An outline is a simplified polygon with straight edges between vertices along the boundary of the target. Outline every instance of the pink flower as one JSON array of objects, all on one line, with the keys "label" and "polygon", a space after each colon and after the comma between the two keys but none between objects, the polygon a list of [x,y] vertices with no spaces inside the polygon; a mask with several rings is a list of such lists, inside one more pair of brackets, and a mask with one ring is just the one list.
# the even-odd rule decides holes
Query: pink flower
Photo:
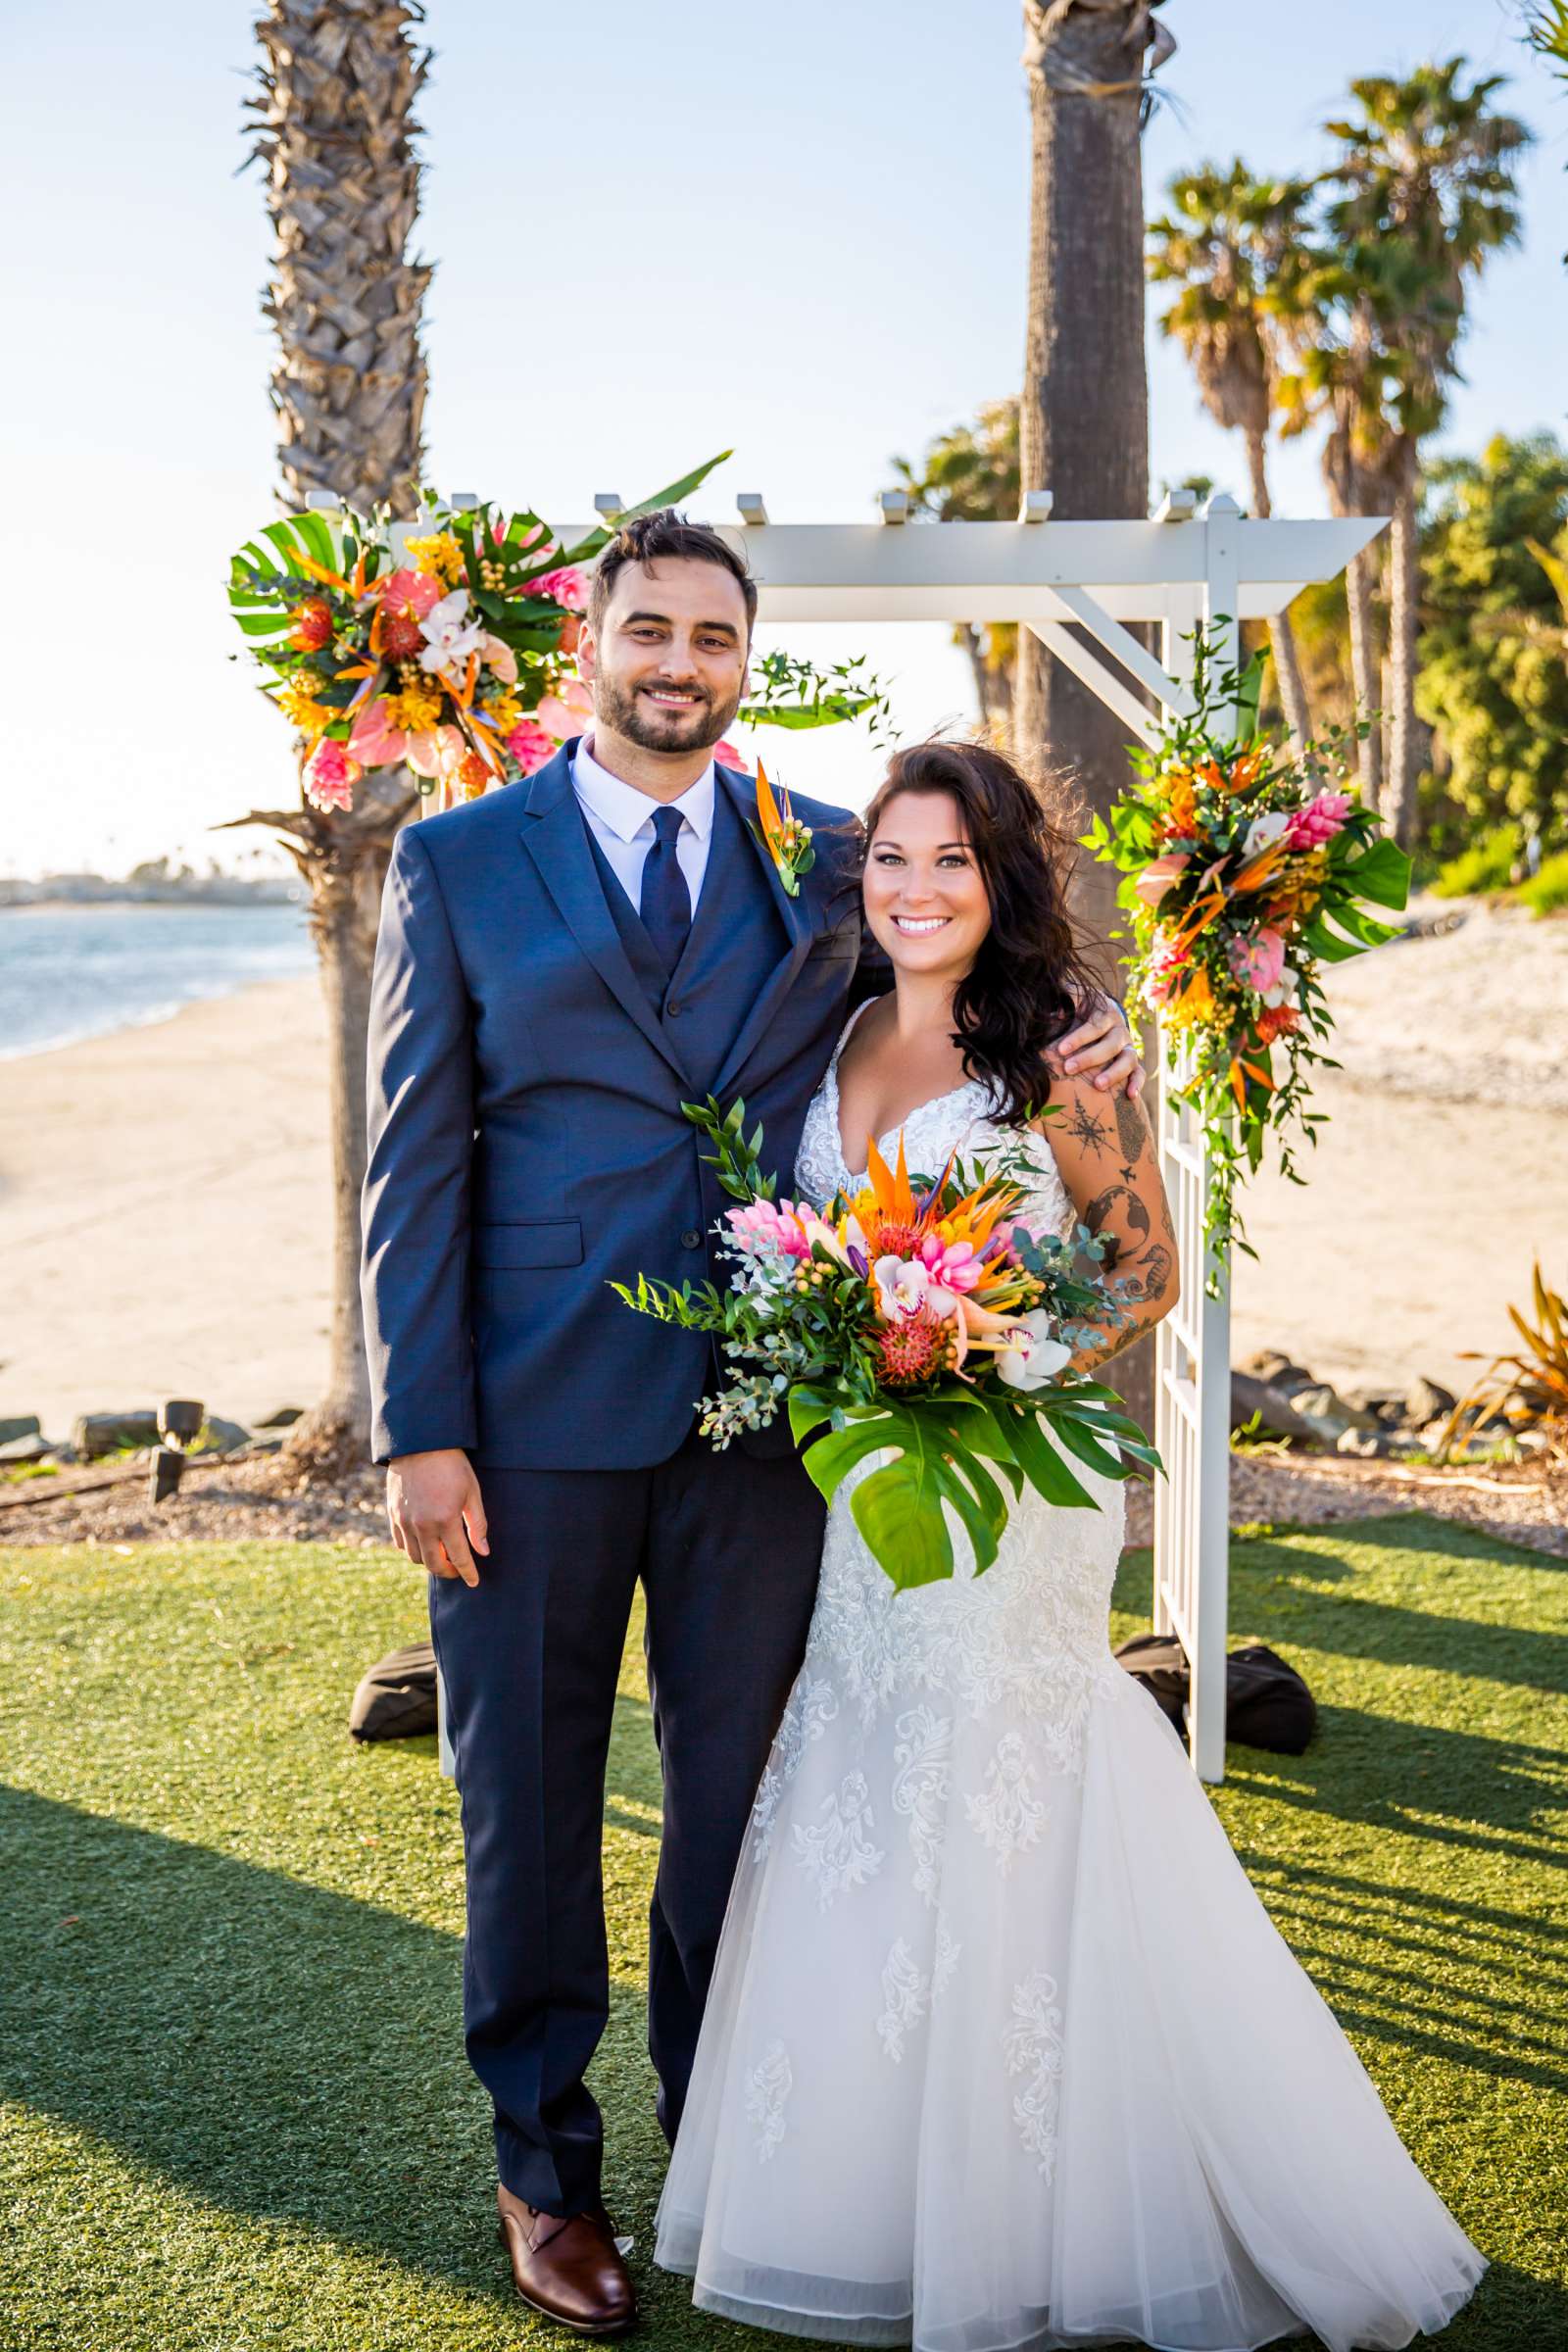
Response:
[{"label": "pink flower", "polygon": [[1156,1006],[1162,1005],[1167,1002],[1179,976],[1189,962],[1188,952],[1167,938],[1163,941],[1156,941],[1152,968],[1143,992],[1148,1004]]},{"label": "pink flower", "polygon": [[1150,862],[1137,877],[1134,887],[1138,896],[1149,907],[1156,908],[1191,860],[1191,853],[1167,853]]},{"label": "pink flower", "polygon": [[580,612],[586,609],[588,591],[586,574],[580,567],[567,565],[545,573],[527,582],[524,591],[527,597],[552,601],[574,612]]},{"label": "pink flower", "polygon": [[917,1256],[926,1269],[932,1283],[947,1292],[964,1294],[976,1288],[982,1276],[982,1266],[971,1242],[945,1245],[938,1234],[928,1233],[918,1245]]},{"label": "pink flower", "polygon": [[1293,814],[1287,832],[1288,845],[1295,851],[1313,850],[1324,845],[1343,829],[1351,808],[1351,797],[1348,792],[1323,790],[1308,805]]},{"label": "pink flower", "polygon": [[574,679],[564,684],[560,695],[544,697],[532,714],[537,723],[546,729],[558,743],[584,733],[591,723],[593,715],[592,698],[586,686]]},{"label": "pink flower", "polygon": [[552,759],[558,748],[557,741],[530,715],[524,715],[505,740],[507,751],[516,762],[524,775],[532,774]]},{"label": "pink flower", "polygon": [[485,665],[497,676],[507,683],[515,683],[517,676],[516,654],[500,638],[488,632],[481,637],[479,650]]},{"label": "pink flower", "polygon": [[1250,938],[1233,937],[1228,945],[1227,956],[1232,972],[1237,979],[1260,995],[1278,986],[1284,969],[1285,944],[1282,934],[1266,926]]},{"label": "pink flower", "polygon": [[745,773],[751,773],[745,755],[727,740],[723,740],[713,747],[713,758],[716,764]]},{"label": "pink flower", "polygon": [[404,734],[390,723],[388,703],[385,697],[378,697],[364,706],[356,719],[349,740],[348,749],[351,756],[368,767],[377,767],[394,763],[403,758],[405,739]]},{"label": "pink flower", "polygon": [[401,612],[409,610],[421,620],[441,598],[443,591],[438,579],[408,569],[400,568],[371,583],[370,593],[381,598],[384,609]]},{"label": "pink flower", "polygon": [[342,742],[329,737],[320,741],[305,768],[303,786],[307,800],[318,808],[351,810],[353,804],[353,788],[364,772],[362,765]]}]

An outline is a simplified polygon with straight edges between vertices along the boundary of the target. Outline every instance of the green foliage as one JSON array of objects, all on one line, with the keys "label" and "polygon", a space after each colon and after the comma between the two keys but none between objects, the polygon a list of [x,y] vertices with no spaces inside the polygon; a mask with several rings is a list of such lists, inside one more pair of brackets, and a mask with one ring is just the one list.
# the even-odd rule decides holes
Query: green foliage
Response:
[{"label": "green foliage", "polygon": [[1519,897],[1538,916],[1568,910],[1568,850],[1564,850],[1544,860],[1538,874],[1521,887]]},{"label": "green foliage", "polygon": [[1510,823],[1490,829],[1456,857],[1442,865],[1430,883],[1434,895],[1446,898],[1462,897],[1510,888],[1521,846],[1518,828]]},{"label": "green foliage", "polygon": [[793,731],[811,730],[862,717],[867,720],[867,734],[872,743],[891,734],[891,704],[883,681],[866,667],[865,657],[854,656],[823,670],[808,659],[777,649],[753,661],[752,669],[756,692],[738,710],[739,719],[751,725],[771,725]]},{"label": "green foliage", "polygon": [[1465,829],[1484,825],[1491,836],[1508,820],[1526,820],[1548,839],[1568,822],[1568,626],[1550,571],[1529,543],[1546,551],[1568,545],[1568,451],[1549,433],[1517,439],[1496,435],[1478,458],[1452,458],[1434,467],[1422,540],[1424,627],[1420,641],[1419,713],[1438,731],[1441,771],[1436,815],[1441,826],[1444,798]]}]

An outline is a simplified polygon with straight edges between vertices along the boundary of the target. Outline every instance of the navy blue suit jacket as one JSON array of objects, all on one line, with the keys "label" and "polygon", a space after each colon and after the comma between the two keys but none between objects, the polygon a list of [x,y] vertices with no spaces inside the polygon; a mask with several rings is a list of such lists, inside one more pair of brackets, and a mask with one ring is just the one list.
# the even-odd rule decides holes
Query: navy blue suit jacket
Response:
[{"label": "navy blue suit jacket", "polygon": [[796,810],[813,829],[818,859],[792,899],[744,820],[756,817],[753,780],[719,767],[710,854],[687,948],[666,990],[631,905],[596,852],[571,783],[571,742],[539,773],[399,832],[386,881],[372,988],[368,1061],[368,1163],[363,1198],[363,1300],[372,1393],[374,1458],[459,1446],[483,1465],[548,1468],[638,1468],[669,1457],[690,1431],[696,1399],[715,1385],[710,1342],[632,1313],[608,1287],[612,1280],[728,1278],[710,1263],[712,1225],[725,1205],[680,1103],[713,1094],[765,1125],[765,1158],[788,1193],[805,1111],[846,1016],[861,945],[857,822],[844,811],[797,799]]}]

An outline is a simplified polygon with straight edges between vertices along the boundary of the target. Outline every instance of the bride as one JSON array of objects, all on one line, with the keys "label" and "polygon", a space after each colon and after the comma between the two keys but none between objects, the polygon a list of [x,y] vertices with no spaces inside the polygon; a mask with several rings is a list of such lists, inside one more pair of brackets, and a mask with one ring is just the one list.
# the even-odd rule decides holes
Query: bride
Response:
[{"label": "bride", "polygon": [[[659,2212],[657,2261],[692,2278],[698,2307],[795,2335],[937,2352],[998,2352],[1098,2339],[1224,2352],[1313,2328],[1332,2351],[1399,2345],[1444,2326],[1486,2266],[1404,2151],[1360,2063],[1262,1910],[1160,1710],[1111,1658],[1105,1626],[1122,1535],[1122,1489],[1083,1469],[1100,1510],[1054,1508],[1025,1487],[993,1567],[980,1579],[955,1522],[956,1579],[899,1594],[858,1536],[845,1484],[832,1508],[808,1647],[760,1789],[732,1895],[687,2102]],[[1064,1233],[1079,1219],[1110,1236],[1135,1320],[1079,1352],[1092,1367],[1169,1311],[1178,1287],[1173,1236],[1147,1123],[1137,1103],[1048,1077],[1042,1057],[1084,983],[1062,905],[1066,851],[1022,777],[993,750],[940,741],[898,754],[866,818],[865,911],[897,985],[852,1017],[805,1123],[795,1190],[814,1202],[863,1183],[870,1137],[934,1175],[954,1150],[986,1152],[1023,1133],[1035,1177],[1022,1221]]]}]

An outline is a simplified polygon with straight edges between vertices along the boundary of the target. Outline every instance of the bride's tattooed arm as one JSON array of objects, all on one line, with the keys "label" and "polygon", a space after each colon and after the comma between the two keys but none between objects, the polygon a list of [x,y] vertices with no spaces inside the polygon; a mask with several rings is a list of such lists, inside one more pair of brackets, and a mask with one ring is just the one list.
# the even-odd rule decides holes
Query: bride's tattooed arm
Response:
[{"label": "bride's tattooed arm", "polygon": [[1118,1094],[1107,1102],[1104,1094],[1067,1078],[1053,1084],[1050,1114],[1039,1123],[1081,1221],[1108,1244],[1102,1270],[1114,1287],[1127,1319],[1115,1328],[1102,1327],[1094,1340],[1075,1353],[1073,1366],[1082,1372],[1094,1369],[1153,1327],[1177,1301],[1180,1275],[1173,1227],[1149,1122],[1141,1102]]}]

